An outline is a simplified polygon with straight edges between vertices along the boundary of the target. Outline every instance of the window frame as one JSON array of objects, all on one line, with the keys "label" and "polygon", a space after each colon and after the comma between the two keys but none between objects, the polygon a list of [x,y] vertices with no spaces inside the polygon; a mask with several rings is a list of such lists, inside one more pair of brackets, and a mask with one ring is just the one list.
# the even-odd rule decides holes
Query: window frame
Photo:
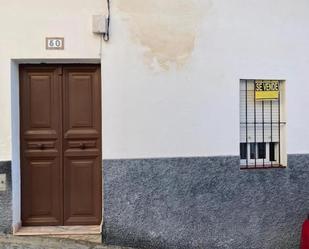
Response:
[{"label": "window frame", "polygon": [[[242,93],[243,89],[241,84],[245,84],[246,118],[246,140],[240,138],[240,149],[239,153],[240,159],[240,169],[275,168],[283,168],[287,167],[286,140],[286,113],[285,102],[286,104],[285,95],[285,80],[275,80],[279,82],[279,95],[277,100],[256,100],[255,89],[257,79],[240,79],[240,115],[242,110],[241,101],[244,101]],[[278,141],[270,141],[264,140],[264,109],[263,110],[263,141],[257,141],[256,134],[257,101],[261,101],[263,108],[264,108],[264,103],[268,103],[273,107],[278,107],[277,115],[278,115],[276,122],[271,119],[271,126],[273,130],[277,129],[278,133],[277,137]],[[251,84],[251,88],[253,83],[254,89],[249,90],[253,92],[254,103],[250,103],[254,105],[254,113],[250,113],[254,118],[254,140],[248,138],[248,121],[247,116],[249,112],[248,107],[248,84]],[[242,134],[242,118],[240,117],[240,134]],[[273,114],[273,110],[271,109],[270,113]],[[254,152],[250,153],[252,148]],[[246,157],[243,155],[247,153]],[[252,100],[252,94],[251,96],[251,102]],[[247,146],[243,145],[247,143]]]}]

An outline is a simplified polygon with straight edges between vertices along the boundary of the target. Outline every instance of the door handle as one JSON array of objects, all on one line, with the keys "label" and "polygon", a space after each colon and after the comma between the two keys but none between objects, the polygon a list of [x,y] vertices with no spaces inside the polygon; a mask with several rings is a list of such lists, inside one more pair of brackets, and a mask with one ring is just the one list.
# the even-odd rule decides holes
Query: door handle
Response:
[{"label": "door handle", "polygon": [[79,145],[80,149],[84,150],[86,147],[87,146],[83,143],[80,143],[80,147]]}]

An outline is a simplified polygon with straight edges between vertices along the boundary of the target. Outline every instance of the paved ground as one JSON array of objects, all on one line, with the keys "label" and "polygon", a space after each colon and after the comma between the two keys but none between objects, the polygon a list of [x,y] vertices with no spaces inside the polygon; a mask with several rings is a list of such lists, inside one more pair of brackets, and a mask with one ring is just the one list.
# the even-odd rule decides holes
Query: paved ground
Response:
[{"label": "paved ground", "polygon": [[110,246],[106,246],[99,244],[91,243],[87,242],[77,241],[66,239],[52,238],[36,237],[24,236],[26,237],[20,236],[4,235],[0,235],[0,249],[131,249],[129,248]]}]

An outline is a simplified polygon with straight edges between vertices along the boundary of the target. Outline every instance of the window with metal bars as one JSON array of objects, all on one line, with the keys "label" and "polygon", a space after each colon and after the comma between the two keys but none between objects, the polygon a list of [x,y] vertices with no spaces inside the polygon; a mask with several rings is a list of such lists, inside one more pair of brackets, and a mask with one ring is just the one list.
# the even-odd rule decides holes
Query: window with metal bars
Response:
[{"label": "window with metal bars", "polygon": [[285,131],[286,122],[284,121],[285,113],[285,97],[284,86],[285,82],[281,80],[241,80],[240,83],[240,169],[281,168],[286,166]]}]

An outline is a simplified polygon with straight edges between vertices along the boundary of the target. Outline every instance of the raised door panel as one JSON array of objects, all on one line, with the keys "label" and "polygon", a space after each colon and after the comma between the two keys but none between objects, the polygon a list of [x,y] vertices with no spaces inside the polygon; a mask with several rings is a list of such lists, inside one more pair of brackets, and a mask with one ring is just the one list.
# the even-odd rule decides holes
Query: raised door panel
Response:
[{"label": "raised door panel", "polygon": [[66,168],[65,169],[65,200],[64,219],[66,225],[87,225],[100,224],[101,218],[101,213],[100,211],[101,207],[98,188],[100,185],[100,176],[98,173],[97,166],[100,162],[98,156],[90,157],[76,157],[67,157],[65,161]]},{"label": "raised door panel", "polygon": [[[23,183],[23,188],[22,224],[27,226],[28,225],[34,226],[39,225],[58,225],[62,224],[62,217],[60,198],[59,193],[60,189],[55,184],[60,181],[58,176],[59,174],[57,165],[60,161],[56,158],[46,158],[42,159],[30,158],[24,161],[25,165],[30,168],[22,176],[27,179],[28,186],[25,188]],[[25,184],[25,179],[22,180]]]},{"label": "raised door panel", "polygon": [[63,102],[64,118],[63,127],[64,137],[63,141],[64,153],[64,225],[89,225],[100,224],[101,220],[101,203],[102,199],[101,194],[101,127],[100,70],[98,66],[82,66],[78,67],[64,66],[63,71]]},{"label": "raised door panel", "polygon": [[61,139],[62,135],[61,114],[61,79],[58,74],[58,68],[53,66],[49,67],[37,66],[20,66],[20,98],[21,120],[21,179],[22,187],[21,191],[22,197],[22,225],[59,225],[63,222],[62,201],[62,143]]}]

